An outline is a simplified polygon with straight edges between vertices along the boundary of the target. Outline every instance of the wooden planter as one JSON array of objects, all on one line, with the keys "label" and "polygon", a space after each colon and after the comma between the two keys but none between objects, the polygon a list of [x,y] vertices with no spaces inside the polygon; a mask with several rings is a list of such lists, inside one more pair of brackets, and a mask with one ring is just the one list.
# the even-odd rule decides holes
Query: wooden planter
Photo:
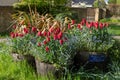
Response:
[{"label": "wooden planter", "polygon": [[73,60],[74,60],[73,65],[74,67],[75,65],[75,68],[79,69],[81,66],[85,68],[86,69],[94,69],[92,68],[96,67],[102,70],[106,70],[106,67],[108,63],[108,59],[109,60],[107,55],[103,53],[93,52],[80,52],[76,54]]},{"label": "wooden planter", "polygon": [[37,74],[40,75],[46,75],[51,74],[55,74],[56,70],[56,68],[51,64],[42,62],[37,59],[35,59],[36,65]]}]

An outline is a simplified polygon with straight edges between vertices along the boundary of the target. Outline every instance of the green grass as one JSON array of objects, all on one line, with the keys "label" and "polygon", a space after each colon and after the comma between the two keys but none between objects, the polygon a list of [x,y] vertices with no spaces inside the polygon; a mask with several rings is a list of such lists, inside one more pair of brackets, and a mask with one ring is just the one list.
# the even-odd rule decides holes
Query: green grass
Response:
[{"label": "green grass", "polygon": [[119,35],[120,37],[120,25],[112,24],[111,25],[110,23],[109,28],[108,30],[110,34],[115,35]]},{"label": "green grass", "polygon": [[117,0],[117,4],[120,4],[120,0]]},{"label": "green grass", "polygon": [[[107,22],[110,24],[109,26],[109,30],[108,28],[110,34],[115,35],[120,35],[120,19],[112,18],[103,18],[105,19],[101,19],[100,22],[104,22],[102,23]],[[119,0],[119,1],[120,1],[120,0]]]},{"label": "green grass", "polygon": [[13,59],[11,55],[9,54],[10,50],[10,48],[7,44],[3,43],[0,43],[0,80],[54,80],[51,76],[51,79],[50,79],[46,76],[37,76],[35,72],[26,62],[27,61],[19,61],[17,62],[13,61]]}]

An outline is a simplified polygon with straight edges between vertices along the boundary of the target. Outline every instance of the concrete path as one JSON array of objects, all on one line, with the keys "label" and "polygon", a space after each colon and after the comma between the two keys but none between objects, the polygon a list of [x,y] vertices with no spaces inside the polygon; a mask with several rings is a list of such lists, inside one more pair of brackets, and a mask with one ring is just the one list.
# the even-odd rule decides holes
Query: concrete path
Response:
[{"label": "concrete path", "polygon": [[113,36],[113,38],[118,39],[120,40],[120,36]]}]

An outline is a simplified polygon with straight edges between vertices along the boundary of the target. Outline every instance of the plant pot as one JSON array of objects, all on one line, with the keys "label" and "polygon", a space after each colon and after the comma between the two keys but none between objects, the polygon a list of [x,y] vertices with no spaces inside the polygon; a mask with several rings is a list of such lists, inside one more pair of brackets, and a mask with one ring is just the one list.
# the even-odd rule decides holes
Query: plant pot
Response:
[{"label": "plant pot", "polygon": [[36,64],[36,68],[38,75],[42,75],[55,74],[56,70],[56,68],[51,64],[39,61],[38,59],[35,59]]},{"label": "plant pot", "polygon": [[12,55],[14,61],[19,62],[17,61],[22,61],[26,60],[26,61],[28,64],[29,65],[36,71],[36,67],[35,58],[31,55],[30,54],[26,55],[19,54],[15,53],[10,54]]},{"label": "plant pot", "polygon": [[79,69],[81,66],[85,68],[86,69],[94,69],[92,68],[96,67],[102,70],[106,69],[106,67],[108,63],[109,59],[107,55],[103,52],[102,53],[94,52],[80,52],[76,54],[74,58],[74,61],[73,66],[75,66],[75,68]]}]

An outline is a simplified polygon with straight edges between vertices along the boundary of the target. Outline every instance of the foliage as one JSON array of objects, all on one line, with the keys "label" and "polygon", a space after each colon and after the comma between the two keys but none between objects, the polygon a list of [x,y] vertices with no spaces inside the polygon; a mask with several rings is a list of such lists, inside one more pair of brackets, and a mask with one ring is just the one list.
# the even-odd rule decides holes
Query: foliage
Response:
[{"label": "foliage", "polygon": [[31,7],[32,10],[36,10],[35,9],[41,14],[51,13],[54,14],[65,11],[67,9],[66,5],[69,0],[23,0],[17,3],[14,3],[13,6],[16,10],[27,11],[29,11],[29,7]]},{"label": "foliage", "polygon": [[108,3],[111,4],[116,4],[116,0],[109,0]]},{"label": "foliage", "polygon": [[120,35],[120,25],[112,24],[111,24],[108,30],[110,34],[118,36],[116,35]]},{"label": "foliage", "polygon": [[[119,61],[120,59],[120,41],[116,39],[114,45],[109,49],[107,53],[110,55],[111,61]],[[114,57],[113,58],[113,56],[114,56]]]},{"label": "foliage", "polygon": [[120,30],[119,32],[120,28],[120,24],[119,26],[120,20],[120,19],[114,18],[104,18],[106,19],[101,19],[100,22],[108,22],[110,24],[108,30],[109,33],[113,35],[120,35]]},{"label": "foliage", "polygon": [[[13,36],[11,48],[12,48],[12,53],[23,54],[24,55],[32,53],[31,52],[31,45],[32,39],[30,35],[28,34],[27,34],[23,36],[23,34],[13,33],[11,33],[11,36]],[[14,38],[15,35],[16,38]],[[19,37],[18,38],[18,36],[19,36]]]},{"label": "foliage", "polygon": [[[11,31],[11,36],[13,43],[12,41],[13,52],[19,53],[22,54],[31,54],[31,53],[41,60],[42,61],[50,63],[59,64],[57,65],[62,66],[66,65],[69,59],[72,58],[72,54],[74,49],[74,47],[71,49],[70,43],[62,44],[65,42],[66,42],[67,37],[67,33],[64,34],[65,31],[66,33],[67,28],[62,24],[58,21],[54,19],[53,18],[51,15],[46,14],[45,16],[37,14],[35,14],[32,16],[27,15],[26,13],[23,13],[19,16],[14,18],[15,20],[13,26],[14,29],[12,33]],[[28,26],[28,22],[29,24]]]},{"label": "foliage", "polygon": [[76,22],[80,20],[79,19],[77,15],[77,13],[70,11],[71,12],[66,12],[57,14],[55,17],[55,19],[59,21],[63,24],[68,20],[66,19],[71,20],[69,19],[74,19]]},{"label": "foliage", "polygon": [[103,18],[105,19],[101,19],[100,22],[107,22],[111,24],[113,24],[111,23],[115,24],[120,22],[120,19],[114,18]]},{"label": "foliage", "polygon": [[94,7],[101,8],[105,8],[106,6],[106,4],[104,0],[95,0],[93,4]]}]

